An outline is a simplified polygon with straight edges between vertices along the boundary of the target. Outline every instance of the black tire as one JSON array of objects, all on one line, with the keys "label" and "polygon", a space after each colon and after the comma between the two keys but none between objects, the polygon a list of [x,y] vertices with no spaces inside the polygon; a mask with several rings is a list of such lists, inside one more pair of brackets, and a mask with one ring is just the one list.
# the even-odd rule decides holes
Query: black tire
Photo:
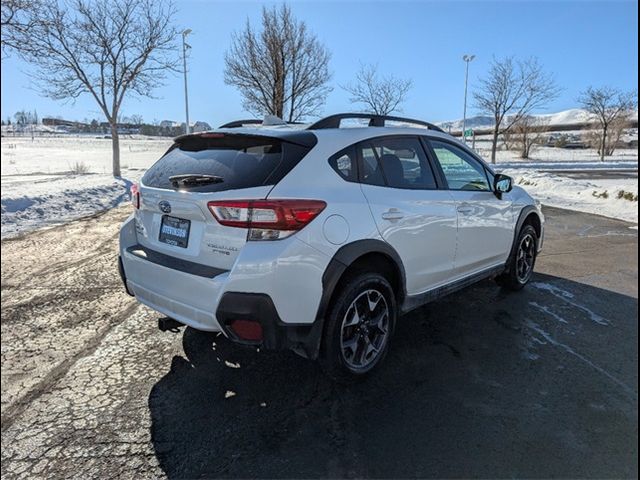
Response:
[{"label": "black tire", "polygon": [[[320,363],[329,376],[340,382],[350,382],[364,377],[382,362],[388,350],[397,315],[396,299],[392,288],[386,278],[375,272],[362,272],[349,276],[339,287],[339,291],[328,308],[320,357]],[[359,322],[355,323],[355,314],[358,314]],[[360,359],[365,363],[361,366],[357,366]],[[386,322],[384,318],[384,308],[387,312]],[[355,345],[355,350],[350,345]]]},{"label": "black tire", "polygon": [[504,288],[514,291],[518,291],[524,288],[530,280],[532,276],[537,256],[538,238],[535,228],[530,225],[524,225],[517,236],[515,252],[509,260],[506,271],[496,278],[497,283]]}]

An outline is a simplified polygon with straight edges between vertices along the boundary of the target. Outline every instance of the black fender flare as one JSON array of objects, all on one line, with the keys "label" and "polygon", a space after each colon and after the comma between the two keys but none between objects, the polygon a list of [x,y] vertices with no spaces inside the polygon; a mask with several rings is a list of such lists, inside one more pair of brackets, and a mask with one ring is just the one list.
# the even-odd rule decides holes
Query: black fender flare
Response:
[{"label": "black fender flare", "polygon": [[396,250],[385,241],[374,239],[366,239],[353,242],[343,246],[335,253],[324,272],[322,279],[322,294],[314,322],[305,346],[305,356],[314,359],[318,357],[324,329],[324,325],[328,308],[337,286],[345,271],[359,258],[367,254],[378,253],[387,256],[395,265],[398,271],[400,288],[398,303],[401,304],[406,295],[406,278],[404,266],[400,257]]},{"label": "black fender flare", "polygon": [[521,209],[515,228],[510,253],[505,266],[505,271],[507,271],[512,262],[513,257],[516,253],[517,247],[517,240],[524,223],[531,213],[535,214],[537,216],[540,223],[542,226],[542,220],[539,213],[537,208],[532,205],[527,205]]}]

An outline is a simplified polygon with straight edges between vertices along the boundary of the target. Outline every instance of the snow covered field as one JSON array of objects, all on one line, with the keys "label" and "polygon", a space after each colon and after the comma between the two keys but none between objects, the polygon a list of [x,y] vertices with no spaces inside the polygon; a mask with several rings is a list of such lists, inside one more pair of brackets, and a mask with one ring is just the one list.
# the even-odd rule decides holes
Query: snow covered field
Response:
[{"label": "snow covered field", "polygon": [[[74,165],[79,162],[85,164],[90,173],[107,174],[111,173],[111,140],[92,136],[68,136],[64,137],[37,137],[32,141],[30,137],[2,137],[1,173],[3,177],[7,175],[44,174],[66,173],[72,170]],[[128,170],[146,169],[166,151],[172,143],[171,138],[154,138],[122,136],[120,140],[121,148],[121,166],[125,177]]]},{"label": "snow covered field", "polygon": [[111,140],[86,136],[52,137],[23,138],[3,137],[1,152],[1,235],[3,239],[31,230],[63,223],[114,207],[129,198],[129,185],[141,176],[143,172],[167,150],[172,142],[169,138],[149,139],[141,137],[121,139],[121,153],[122,179],[115,179],[111,174]]},{"label": "snow covered field", "polygon": [[[499,150],[496,153],[496,157],[497,164],[503,164],[507,162],[510,164],[520,164],[527,165],[533,162],[539,163],[544,162],[551,164],[560,162],[581,163],[592,164],[593,167],[598,168],[596,164],[601,163],[599,156],[595,150],[591,149],[566,149],[550,147],[539,147],[533,149],[528,160],[519,159],[515,151]],[[617,162],[634,162],[637,167],[638,157],[638,151],[633,149],[617,149],[612,156],[606,158],[606,163]],[[478,141],[475,150],[484,158],[490,162],[491,146],[489,141]]]},{"label": "snow covered field", "polygon": [[[2,137],[1,174],[2,238],[10,237],[31,230],[63,223],[111,208],[128,199],[130,182],[137,181],[146,169],[168,149],[173,140],[169,138],[122,137],[121,142],[122,179],[114,179],[111,175],[111,140],[92,136],[31,137]],[[637,223],[637,178],[610,180],[577,180],[548,172],[554,170],[637,170],[638,150],[620,150],[605,163],[599,162],[596,152],[588,150],[569,150],[545,147],[535,151],[529,161],[517,160],[513,152],[499,151],[496,169],[512,176],[544,204],[604,215]],[[487,151],[480,147],[479,152],[487,159]],[[633,199],[618,198],[619,194]]]},{"label": "snow covered field", "polygon": [[638,220],[638,178],[620,179],[574,179],[564,176],[526,169],[511,169],[507,168],[500,171],[513,177],[516,184],[524,188],[544,205],[552,206],[620,219],[637,224]]}]

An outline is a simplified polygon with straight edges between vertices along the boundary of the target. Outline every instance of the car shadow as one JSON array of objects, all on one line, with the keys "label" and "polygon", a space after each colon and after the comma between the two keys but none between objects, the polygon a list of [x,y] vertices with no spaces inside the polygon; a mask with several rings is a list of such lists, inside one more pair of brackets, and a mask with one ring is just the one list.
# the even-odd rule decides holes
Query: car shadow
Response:
[{"label": "car shadow", "polygon": [[267,352],[231,344],[224,337],[185,328],[183,332],[184,356],[175,355],[168,373],[153,387],[148,400],[152,421],[151,436],[158,463],[169,478],[335,478],[354,477],[401,478],[432,477],[637,477],[637,299],[557,277],[537,274],[532,284],[520,293],[506,293],[489,280],[433,303],[401,318],[386,362],[372,376],[352,385],[338,385],[327,378],[316,363],[287,352]]}]

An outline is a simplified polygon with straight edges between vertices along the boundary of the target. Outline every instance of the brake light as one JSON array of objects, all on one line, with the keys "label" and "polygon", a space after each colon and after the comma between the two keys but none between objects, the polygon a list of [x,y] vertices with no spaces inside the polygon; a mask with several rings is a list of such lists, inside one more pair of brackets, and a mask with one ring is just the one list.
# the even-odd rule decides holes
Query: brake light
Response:
[{"label": "brake light", "polygon": [[132,204],[136,210],[140,208],[141,198],[141,194],[138,183],[135,183],[130,186],[131,199]]},{"label": "brake light", "polygon": [[302,229],[323,211],[326,206],[325,201],[311,200],[288,200],[245,200],[213,201],[208,203],[208,208],[219,223],[226,226],[249,229],[248,240],[275,240],[284,238]]},{"label": "brake light", "polygon": [[225,135],[222,133],[216,133],[208,132],[204,132],[197,135],[201,138],[224,138]]}]

